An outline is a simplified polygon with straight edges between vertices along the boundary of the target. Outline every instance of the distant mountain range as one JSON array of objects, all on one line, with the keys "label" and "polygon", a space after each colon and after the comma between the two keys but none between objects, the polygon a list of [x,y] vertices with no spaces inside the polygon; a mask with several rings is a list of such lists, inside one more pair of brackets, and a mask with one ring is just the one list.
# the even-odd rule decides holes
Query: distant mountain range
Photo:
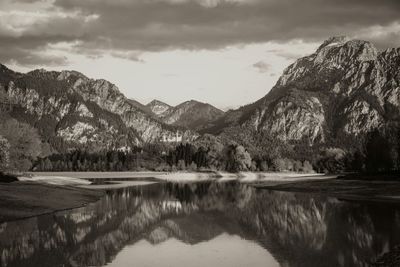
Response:
[{"label": "distant mountain range", "polygon": [[266,96],[251,104],[227,112],[204,131],[216,134],[221,133],[224,129],[235,126],[241,126],[267,132],[284,140],[297,140],[306,139],[312,142],[338,138],[339,136],[348,135],[356,136],[364,134],[374,128],[378,128],[390,121],[399,119],[400,111],[400,48],[390,49],[380,52],[370,42],[358,40],[350,40],[344,37],[334,37],[327,40],[311,55],[301,58],[284,70],[283,74],[275,85]]},{"label": "distant mountain range", "polygon": [[222,116],[224,113],[223,111],[209,104],[200,102],[193,100],[187,101],[180,104],[174,107],[162,102],[157,100],[154,100],[147,105],[156,116],[163,122],[170,125],[181,126],[190,129],[196,130],[200,130]]},{"label": "distant mountain range", "polygon": [[380,52],[369,42],[358,40],[350,40],[344,37],[334,37],[327,40],[311,55],[301,58],[287,68],[276,84],[267,95],[255,102],[237,109],[224,112],[209,104],[191,100],[174,107],[157,100],[144,105],[135,100],[126,98],[114,84],[102,79],[97,80],[91,79],[76,71],[57,71],[35,70],[26,74],[15,72],[0,64],[0,92],[17,105],[11,113],[13,117],[29,123],[38,129],[44,140],[51,142],[61,142],[69,146],[83,146],[97,148],[122,148],[160,140],[169,141],[193,140],[199,135],[195,132],[218,134],[229,128],[239,126],[265,132],[284,140],[299,140],[306,139],[312,142],[334,139],[344,135],[361,135],[388,122],[399,118],[400,110],[400,48],[390,49]]}]

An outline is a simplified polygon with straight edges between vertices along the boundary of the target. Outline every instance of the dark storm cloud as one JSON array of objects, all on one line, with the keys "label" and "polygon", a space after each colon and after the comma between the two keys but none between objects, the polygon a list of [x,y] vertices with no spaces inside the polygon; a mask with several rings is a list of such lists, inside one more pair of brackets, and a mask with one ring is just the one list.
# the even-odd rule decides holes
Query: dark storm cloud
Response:
[{"label": "dark storm cloud", "polygon": [[29,67],[35,67],[39,65],[42,66],[60,66],[67,65],[68,61],[67,57],[62,56],[58,56],[43,54],[39,51],[26,50],[18,48],[12,48],[5,51],[0,51],[0,57],[4,63],[13,63],[24,66]]},{"label": "dark storm cloud", "polygon": [[[400,1],[396,0],[252,0],[245,1],[189,0],[84,0],[55,0],[53,8],[61,12],[81,14],[77,16],[64,17],[56,21],[50,20],[33,25],[26,33],[36,36],[43,44],[57,42],[55,36],[61,37],[60,41],[67,39],[81,40],[75,44],[74,50],[84,54],[94,54],[106,51],[122,53],[126,51],[155,51],[171,49],[216,49],[231,45],[271,41],[284,42],[295,39],[306,41],[319,41],[333,35],[361,36],[374,41],[381,48],[397,46],[400,40],[398,32],[386,32],[386,28],[394,27],[399,20],[400,8]],[[368,27],[382,26],[380,34],[374,37],[368,37]],[[90,16],[97,18],[92,20],[84,19]],[[21,44],[16,41],[16,47]],[[30,2],[35,0],[23,0]]]},{"label": "dark storm cloud", "polygon": [[68,37],[54,35],[52,36],[25,36],[17,37],[1,36],[0,34],[0,58],[3,63],[15,62],[20,65],[29,66],[43,65],[52,66],[66,65],[67,60],[64,56],[49,55],[44,53],[47,48],[49,43],[64,41],[71,41],[71,38],[66,38]]}]

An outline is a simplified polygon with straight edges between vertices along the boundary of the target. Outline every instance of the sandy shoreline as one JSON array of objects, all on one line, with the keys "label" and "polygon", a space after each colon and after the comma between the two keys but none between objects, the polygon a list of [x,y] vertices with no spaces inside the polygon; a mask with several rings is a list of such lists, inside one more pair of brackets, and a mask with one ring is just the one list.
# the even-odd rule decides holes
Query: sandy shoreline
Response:
[{"label": "sandy shoreline", "polygon": [[322,174],[310,173],[293,173],[253,172],[242,172],[238,173],[218,172],[152,172],[147,172],[33,172],[28,174],[33,177],[23,177],[22,179],[26,181],[32,180],[44,182],[48,181],[54,183],[66,183],[70,180],[73,183],[79,183],[79,179],[88,180],[93,181],[97,179],[118,180],[128,180],[132,181],[137,180],[153,180],[176,182],[191,182],[211,180],[237,180],[243,182],[253,182],[280,181],[285,182],[305,180],[326,179],[333,178],[337,176],[327,176]]},{"label": "sandy shoreline", "polygon": [[136,178],[140,179],[145,178],[154,177],[154,175],[163,175],[168,173],[166,172],[158,172],[144,171],[142,172],[29,172],[29,174],[35,177],[49,177],[54,176],[67,177],[85,179],[96,179],[117,178]]}]

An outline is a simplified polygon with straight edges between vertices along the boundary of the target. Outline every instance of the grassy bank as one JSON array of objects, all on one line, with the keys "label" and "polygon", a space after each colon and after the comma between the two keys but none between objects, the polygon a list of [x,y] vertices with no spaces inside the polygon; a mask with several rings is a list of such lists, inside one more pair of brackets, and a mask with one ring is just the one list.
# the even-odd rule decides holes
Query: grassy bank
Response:
[{"label": "grassy bank", "polygon": [[13,182],[9,183],[0,183],[0,222],[15,220],[39,215],[83,206],[91,202],[97,201],[104,193],[103,191],[86,189],[67,186],[59,186],[30,182]]}]

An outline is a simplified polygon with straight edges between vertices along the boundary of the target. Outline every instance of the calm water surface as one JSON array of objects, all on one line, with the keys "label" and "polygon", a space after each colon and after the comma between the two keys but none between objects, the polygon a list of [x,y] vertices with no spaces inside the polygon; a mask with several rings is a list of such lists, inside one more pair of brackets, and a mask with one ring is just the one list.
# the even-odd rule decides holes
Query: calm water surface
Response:
[{"label": "calm water surface", "polygon": [[341,201],[337,199],[306,194],[273,191],[258,189],[236,183],[208,183],[189,184],[155,184],[132,188],[110,190],[102,200],[83,208],[19,221],[0,224],[0,248],[1,266],[113,266],[117,267],[134,266],[208,266],[340,266],[368,266],[378,257],[400,243],[400,206],[383,203],[361,203]]}]

